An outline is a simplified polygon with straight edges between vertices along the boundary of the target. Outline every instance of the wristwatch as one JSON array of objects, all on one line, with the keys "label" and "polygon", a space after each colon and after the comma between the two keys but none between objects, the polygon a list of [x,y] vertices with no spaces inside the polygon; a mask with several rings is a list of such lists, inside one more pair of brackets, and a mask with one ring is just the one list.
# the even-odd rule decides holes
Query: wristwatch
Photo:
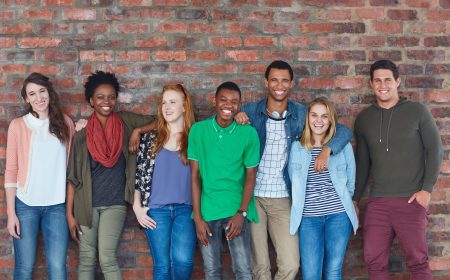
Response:
[{"label": "wristwatch", "polygon": [[239,209],[237,212],[237,213],[241,214],[244,218],[247,217],[247,212],[243,210]]}]

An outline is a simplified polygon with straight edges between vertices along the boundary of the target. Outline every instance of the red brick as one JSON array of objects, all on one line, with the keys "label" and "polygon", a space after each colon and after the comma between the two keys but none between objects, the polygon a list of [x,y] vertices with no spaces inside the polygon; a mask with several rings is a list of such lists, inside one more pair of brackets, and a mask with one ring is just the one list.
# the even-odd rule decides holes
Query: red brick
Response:
[{"label": "red brick", "polygon": [[235,61],[248,61],[246,62],[253,61],[258,61],[259,57],[258,51],[254,50],[231,50],[225,52],[225,57],[227,57],[232,59]]},{"label": "red brick", "polygon": [[185,23],[177,22],[179,23],[161,23],[161,24],[157,26],[156,30],[159,32],[166,33],[186,33],[187,29],[187,27]]},{"label": "red brick", "polygon": [[13,269],[14,267],[14,258],[2,257],[0,257],[0,269]]},{"label": "red brick", "polygon": [[351,40],[350,42],[350,37],[340,37],[322,36],[318,36],[317,39],[317,44],[320,48],[325,49],[334,49],[349,48],[350,46]]},{"label": "red brick", "polygon": [[249,13],[243,17],[249,20],[268,21],[273,21],[275,13],[272,11],[249,11]]},{"label": "red brick", "polygon": [[13,48],[15,46],[15,42],[16,42],[15,38],[9,37],[0,37],[0,48]]},{"label": "red brick", "polygon": [[375,6],[394,6],[398,4],[398,0],[370,0],[370,5]]},{"label": "red brick", "polygon": [[300,32],[305,33],[318,33],[333,32],[334,30],[334,25],[331,23],[303,23],[301,24],[300,25]]},{"label": "red brick", "polygon": [[187,28],[188,31],[186,32],[191,33],[203,33],[201,34],[208,33],[214,33],[218,32],[218,26],[214,24],[198,23],[190,23]]},{"label": "red brick", "polygon": [[218,60],[220,56],[220,52],[218,51],[188,51],[187,56],[188,60],[195,60],[210,61],[214,61]]},{"label": "red brick", "polygon": [[[440,258],[438,259],[431,259],[429,262],[430,268],[433,272],[434,270],[449,271],[450,269],[450,258]],[[437,278],[432,278],[435,279]],[[445,279],[444,277],[443,279]]]},{"label": "red brick", "polygon": [[184,51],[156,51],[154,60],[157,61],[186,61],[186,52]]},{"label": "red brick", "polygon": [[434,10],[430,11],[427,11],[425,16],[428,20],[440,22],[438,21],[446,21],[450,20],[450,10]]},{"label": "red brick", "polygon": [[153,0],[153,5],[160,6],[188,6],[188,4],[187,0]]},{"label": "red brick", "polygon": [[8,64],[4,65],[0,65],[1,72],[5,74],[14,73],[25,73],[25,65],[21,64]]},{"label": "red brick", "polygon": [[239,20],[240,18],[239,12],[238,10],[234,10],[229,9],[225,10],[213,10],[212,14],[212,18],[215,20]]},{"label": "red brick", "polygon": [[42,35],[46,35],[65,34],[71,34],[73,30],[73,24],[69,23],[50,23],[48,24],[41,24],[39,27],[39,33]]},{"label": "red brick", "polygon": [[54,48],[59,46],[62,40],[59,38],[41,37],[37,37],[35,38],[20,38],[18,44],[19,48]]},{"label": "red brick", "polygon": [[405,75],[414,75],[423,74],[423,68],[421,65],[407,64],[399,64],[398,66],[400,75],[402,76]]},{"label": "red brick", "polygon": [[386,59],[394,61],[399,61],[403,58],[402,57],[401,51],[397,50],[393,50],[395,51],[374,51],[370,52],[369,57],[370,60],[375,60],[373,61],[384,59]]},{"label": "red brick", "polygon": [[439,0],[439,3],[440,7],[444,8],[445,9],[450,9],[450,1],[448,0]]},{"label": "red brick", "polygon": [[437,1],[439,0],[406,0],[404,1],[407,6],[417,8],[433,8],[437,7]]},{"label": "red brick", "polygon": [[281,45],[285,48],[298,48],[307,47],[311,45],[311,37],[307,36],[291,36],[289,37],[281,37]]},{"label": "red brick", "polygon": [[141,37],[136,39],[135,46],[138,47],[145,48],[162,47],[166,47],[167,45],[167,38],[162,36],[156,36],[154,37]]},{"label": "red brick", "polygon": [[301,61],[333,61],[335,58],[335,53],[332,51],[299,51],[298,54],[298,60]]},{"label": "red brick", "polygon": [[150,59],[150,51],[119,51],[121,52],[116,52],[115,59],[117,61],[127,61],[131,62],[146,61]]},{"label": "red brick", "polygon": [[[21,102],[21,99],[17,93],[3,93],[3,91],[0,95],[0,102],[3,103],[17,103]],[[5,158],[4,156],[2,157],[0,155],[0,158]]]},{"label": "red brick", "polygon": [[361,36],[358,41],[358,46],[363,47],[381,47],[385,46],[386,42],[386,37],[384,36]]},{"label": "red brick", "polygon": [[355,11],[355,12],[358,18],[359,17],[361,19],[376,19],[380,20],[385,19],[385,12],[384,8],[360,8]]},{"label": "red brick", "polygon": [[25,10],[23,14],[25,18],[33,20],[52,20],[52,14],[51,10],[41,9],[35,9],[33,10]]},{"label": "red brick", "polygon": [[403,23],[401,22],[387,22],[377,21],[372,24],[373,27],[376,32],[385,33],[402,33],[403,31]]},{"label": "red brick", "polygon": [[427,64],[426,67],[425,73],[428,74],[434,74],[432,75],[439,74],[446,74],[450,73],[450,64]]},{"label": "red brick", "polygon": [[59,74],[61,69],[60,65],[51,65],[45,64],[47,65],[36,64],[34,64],[29,66],[27,71],[30,73],[33,72],[37,72],[41,73],[45,75],[51,76],[55,76]]},{"label": "red brick", "polygon": [[234,23],[229,23],[226,25],[227,33],[230,34],[236,33],[239,34],[251,34],[258,33],[258,28],[254,25],[249,23],[233,22]]},{"label": "red brick", "polygon": [[432,77],[407,77],[405,82],[405,86],[409,88],[442,88],[443,79],[439,79]]},{"label": "red brick", "polygon": [[429,102],[442,103],[446,103],[450,102],[450,90],[429,90],[424,93],[424,100],[428,101]]},{"label": "red brick", "polygon": [[32,25],[28,23],[18,23],[20,24],[7,25],[3,25],[2,33],[5,34],[27,34],[32,33]]},{"label": "red brick", "polygon": [[264,73],[267,66],[268,65],[262,64],[244,64],[243,67],[242,72],[248,74],[262,74]]},{"label": "red brick", "polygon": [[294,59],[294,53],[290,51],[264,51],[263,54],[263,60],[266,61],[282,60],[291,61]]},{"label": "red brick", "polygon": [[77,86],[76,81],[72,78],[64,78],[60,79],[57,79],[55,83],[55,87],[61,89],[67,89],[74,88]]},{"label": "red brick", "polygon": [[280,12],[278,17],[281,18],[285,21],[300,22],[304,22],[308,20],[311,16],[311,11],[290,12],[281,11],[283,12]]},{"label": "red brick", "polygon": [[235,64],[215,64],[217,65],[206,66],[205,69],[205,73],[218,74],[228,74],[237,73],[237,65]]},{"label": "red brick", "polygon": [[91,62],[98,61],[108,62],[109,61],[113,61],[113,51],[95,51],[89,50],[87,51],[80,51],[80,61],[87,61]]},{"label": "red brick", "polygon": [[440,168],[441,173],[446,174],[450,174],[450,160],[443,160],[441,166],[441,170]]},{"label": "red brick", "polygon": [[441,47],[441,46],[445,47],[450,46],[450,36],[439,36],[435,37],[426,37],[424,40],[424,46],[427,47]]},{"label": "red brick", "polygon": [[336,9],[332,9],[334,10],[318,10],[317,13],[316,17],[319,19],[324,20],[335,20],[339,21],[350,20],[352,15],[352,11],[350,10]]},{"label": "red brick", "polygon": [[63,19],[68,20],[96,20],[96,14],[95,10],[89,9],[83,9],[79,8],[81,9],[67,9],[63,11]]},{"label": "red brick", "polygon": [[203,72],[204,68],[204,66],[197,66],[189,65],[183,64],[185,65],[176,64],[172,64],[174,65],[170,65],[170,73],[179,74],[179,73],[188,74],[197,74]]},{"label": "red brick", "polygon": [[387,42],[388,42],[388,46],[395,47],[409,47],[418,46],[420,41],[420,39],[416,37],[388,37]]},{"label": "red brick", "polygon": [[246,36],[245,38],[244,36],[244,46],[249,47],[275,47],[276,45],[276,38],[272,37],[250,37]]},{"label": "red brick", "polygon": [[240,37],[211,37],[210,39],[211,45],[215,46],[216,47],[225,47],[223,48],[232,47],[241,47],[242,45],[242,41]]},{"label": "red brick", "polygon": [[198,37],[199,36],[176,36],[173,42],[172,47],[186,49],[186,48],[190,49],[195,48],[195,49],[199,48],[203,48],[205,45],[205,43],[203,39]]},{"label": "red brick", "polygon": [[12,11],[2,10],[4,11],[0,11],[0,20],[5,21],[9,20],[13,20],[14,18],[14,12]]},{"label": "red brick", "polygon": [[335,81],[335,87],[341,89],[360,89],[366,86],[367,84],[367,78],[355,77],[342,77],[344,78],[340,78]]},{"label": "red brick", "polygon": [[79,29],[80,34],[101,34],[109,32],[109,26],[111,25],[104,23],[87,23],[82,25],[81,25]]},{"label": "red brick", "polygon": [[273,23],[267,23],[263,25],[263,31],[264,33],[277,34],[282,34],[291,33],[294,28],[295,28],[293,24],[289,24]]},{"label": "red brick", "polygon": [[129,23],[131,24],[120,24],[117,26],[117,30],[121,33],[130,34],[140,33],[144,33],[148,32],[149,28],[147,24],[133,24]]},{"label": "red brick", "polygon": [[304,5],[318,7],[341,6],[348,7],[357,7],[364,6],[364,0],[306,0],[305,2],[304,0]]},{"label": "red brick", "polygon": [[444,61],[445,59],[445,51],[443,50],[424,50],[420,49],[422,50],[409,50],[405,53],[409,59],[419,60],[423,60],[428,61],[433,60]]},{"label": "red brick", "polygon": [[425,22],[421,23],[413,23],[409,24],[409,31],[415,33],[423,34],[424,33],[444,33],[446,29],[446,27],[445,23],[433,22]]},{"label": "red brick", "polygon": [[69,6],[73,6],[74,2],[74,0],[43,0],[44,5],[47,6],[63,6],[67,7]]},{"label": "red brick", "polygon": [[347,73],[349,66],[347,65],[324,65],[318,67],[318,74],[321,76],[330,76],[343,75],[347,75]]},{"label": "red brick", "polygon": [[176,18],[180,20],[195,20],[206,19],[206,13],[204,9],[184,9],[182,10],[178,10],[176,13]]},{"label": "red brick", "polygon": [[300,80],[299,87],[301,89],[334,89],[335,87],[335,80],[330,78],[304,78]]},{"label": "red brick", "polygon": [[400,20],[404,21],[411,20],[416,20],[417,18],[417,11],[415,10],[388,10],[387,13],[388,18],[392,19],[393,20]]},{"label": "red brick", "polygon": [[163,9],[149,8],[140,8],[139,11],[139,17],[145,20],[149,18],[156,19],[172,19],[174,16],[174,11],[170,10]]},{"label": "red brick", "polygon": [[291,7],[293,2],[293,0],[264,0],[264,4],[267,6],[272,7]]}]

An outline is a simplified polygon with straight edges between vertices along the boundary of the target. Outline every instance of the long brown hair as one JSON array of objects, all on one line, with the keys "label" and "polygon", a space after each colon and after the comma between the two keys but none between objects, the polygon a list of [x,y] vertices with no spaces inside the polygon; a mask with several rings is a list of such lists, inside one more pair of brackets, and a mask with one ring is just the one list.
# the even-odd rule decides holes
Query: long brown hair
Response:
[{"label": "long brown hair", "polygon": [[[46,88],[48,92],[49,96],[49,132],[54,135],[63,143],[68,143],[70,135],[69,128],[66,123],[64,115],[61,108],[59,98],[50,81],[49,78],[39,73],[33,72],[24,80],[22,89],[21,90],[21,95],[25,101],[27,97],[26,88],[29,83],[37,84]],[[30,113],[39,118],[38,112],[33,111],[32,107],[29,103],[25,103],[27,104],[26,113]]]},{"label": "long brown hair", "polygon": [[165,91],[172,90],[181,93],[183,96],[183,105],[184,111],[183,115],[184,121],[183,130],[179,139],[179,145],[180,149],[179,151],[183,164],[188,165],[187,154],[187,149],[188,135],[191,127],[195,121],[194,112],[190,95],[186,88],[180,84],[172,84],[164,86],[159,98],[159,102],[157,112],[156,131],[157,135],[155,143],[151,152],[156,153],[160,150],[169,139],[170,135],[169,127],[167,122],[164,118],[162,110],[162,102]]},{"label": "long brown hair", "polygon": [[329,118],[330,124],[324,137],[321,144],[324,145],[328,143],[335,134],[336,130],[337,120],[337,114],[335,109],[332,103],[327,99],[323,97],[318,97],[311,102],[308,106],[308,108],[306,116],[305,127],[302,134],[300,139],[300,143],[309,150],[312,150],[314,144],[312,136],[312,132],[309,123],[309,114],[312,107],[317,104],[325,106],[329,114]]}]

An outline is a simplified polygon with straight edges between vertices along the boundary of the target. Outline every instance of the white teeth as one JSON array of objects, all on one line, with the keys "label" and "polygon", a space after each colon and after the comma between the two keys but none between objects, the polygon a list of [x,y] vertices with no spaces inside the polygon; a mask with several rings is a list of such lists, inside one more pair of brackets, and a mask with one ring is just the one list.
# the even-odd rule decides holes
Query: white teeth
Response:
[{"label": "white teeth", "polygon": [[231,114],[231,110],[222,110],[223,112],[227,114]]},{"label": "white teeth", "polygon": [[281,95],[285,92],[283,91],[276,91],[274,92],[278,95]]}]

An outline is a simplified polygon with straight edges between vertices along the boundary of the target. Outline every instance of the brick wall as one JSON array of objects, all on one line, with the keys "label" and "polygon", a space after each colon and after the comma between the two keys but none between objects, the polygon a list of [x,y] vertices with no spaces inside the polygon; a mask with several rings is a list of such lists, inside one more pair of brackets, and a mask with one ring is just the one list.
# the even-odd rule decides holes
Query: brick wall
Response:
[{"label": "brick wall", "polygon": [[[62,99],[66,112],[75,119],[88,116],[91,110],[84,102],[82,86],[87,75],[97,69],[117,72],[124,89],[120,96],[121,108],[140,113],[154,113],[156,97],[163,84],[170,82],[184,82],[193,95],[198,116],[205,117],[210,113],[212,96],[219,83],[226,80],[236,81],[243,89],[245,101],[254,100],[265,94],[262,74],[267,64],[276,59],[283,59],[291,63],[295,69],[295,86],[290,97],[306,102],[318,95],[328,96],[337,106],[341,121],[352,128],[354,117],[374,99],[367,85],[368,66],[375,60],[385,58],[393,60],[400,66],[402,79],[401,94],[411,99],[426,103],[435,117],[445,146],[445,156],[438,182],[432,196],[428,235],[431,267],[436,279],[450,279],[450,107],[450,0],[247,0],[9,0],[0,0],[0,185],[3,185],[7,128],[10,120],[18,115],[23,108],[19,95],[22,80],[29,72],[38,71],[51,77]],[[143,234],[138,228],[133,214],[129,214],[120,245],[120,262],[125,279],[150,278],[152,261]],[[5,199],[3,190],[0,195],[0,279],[12,279],[13,263],[12,243],[6,228]],[[362,243],[360,233],[352,239],[347,255],[344,274],[346,279],[367,279],[366,269],[362,261]],[[398,279],[410,279],[398,243],[392,250],[391,269]],[[69,251],[68,266],[71,280],[76,278],[77,246],[72,242]],[[47,277],[40,247],[36,280]],[[197,251],[195,277],[201,279],[201,258]],[[226,274],[230,278],[230,259],[225,258]]]}]

